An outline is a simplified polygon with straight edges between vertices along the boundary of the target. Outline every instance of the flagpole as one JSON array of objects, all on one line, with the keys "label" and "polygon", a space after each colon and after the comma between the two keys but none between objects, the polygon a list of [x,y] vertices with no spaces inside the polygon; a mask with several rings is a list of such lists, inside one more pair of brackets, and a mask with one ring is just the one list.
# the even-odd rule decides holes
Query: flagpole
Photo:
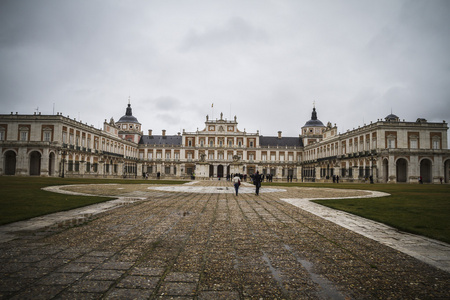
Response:
[{"label": "flagpole", "polygon": [[214,111],[213,104],[214,106],[213,102],[211,106],[212,110],[212,115],[211,119],[214,120]]}]

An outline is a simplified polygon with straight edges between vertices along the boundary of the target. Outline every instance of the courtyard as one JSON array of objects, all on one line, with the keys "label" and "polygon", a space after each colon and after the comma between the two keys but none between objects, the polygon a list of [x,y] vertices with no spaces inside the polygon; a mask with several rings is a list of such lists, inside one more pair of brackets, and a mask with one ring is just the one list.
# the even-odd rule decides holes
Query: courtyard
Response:
[{"label": "courtyard", "polygon": [[243,184],[237,197],[229,181],[202,181],[177,186],[136,184],[116,184],[77,185],[58,187],[54,191],[118,197],[122,201],[120,205],[86,217],[75,225],[70,222],[56,224],[38,229],[17,231],[14,238],[0,243],[0,298],[5,299],[412,299],[449,298],[450,274],[399,251],[345,228],[289,203],[281,199],[363,197],[374,196],[370,191],[303,188],[297,187],[263,187],[259,196],[253,195],[254,188],[248,184]]}]

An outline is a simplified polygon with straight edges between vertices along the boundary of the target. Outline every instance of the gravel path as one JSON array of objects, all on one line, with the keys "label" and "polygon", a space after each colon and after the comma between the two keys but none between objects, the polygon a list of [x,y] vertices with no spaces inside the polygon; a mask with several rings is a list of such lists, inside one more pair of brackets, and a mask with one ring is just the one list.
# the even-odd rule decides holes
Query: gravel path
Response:
[{"label": "gravel path", "polygon": [[[0,244],[0,299],[252,299],[445,299],[449,297],[450,274],[421,262],[414,258],[325,220],[279,199],[283,198],[322,197],[326,191],[303,190],[295,188],[286,188],[264,193],[264,186],[259,197],[247,192],[236,197],[231,193],[210,193],[188,192],[181,190],[171,192],[151,189],[146,185],[67,187],[75,193],[78,189],[91,194],[117,195],[124,197],[145,197],[146,199],[104,212],[84,224],[73,227],[56,227],[21,232],[19,238]],[[226,182],[206,181],[190,186],[231,187]],[[366,192],[328,190],[335,197],[343,197],[343,193],[363,196]]]}]

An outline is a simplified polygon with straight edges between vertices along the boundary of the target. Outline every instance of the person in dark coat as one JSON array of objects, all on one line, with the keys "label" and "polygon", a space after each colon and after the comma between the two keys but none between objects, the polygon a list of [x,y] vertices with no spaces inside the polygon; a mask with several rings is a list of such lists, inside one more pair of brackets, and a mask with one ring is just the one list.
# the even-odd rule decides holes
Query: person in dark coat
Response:
[{"label": "person in dark coat", "polygon": [[257,171],[254,175],[253,182],[256,188],[256,195],[259,195],[259,190],[261,186],[261,177],[259,173],[259,171]]}]

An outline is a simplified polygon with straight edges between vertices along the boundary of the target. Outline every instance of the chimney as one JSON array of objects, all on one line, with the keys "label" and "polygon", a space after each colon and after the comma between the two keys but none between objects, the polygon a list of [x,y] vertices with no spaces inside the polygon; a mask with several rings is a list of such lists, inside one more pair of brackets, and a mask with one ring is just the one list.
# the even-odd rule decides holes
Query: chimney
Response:
[{"label": "chimney", "polygon": [[278,138],[281,139],[282,135],[282,131],[278,131]]},{"label": "chimney", "polygon": [[162,135],[164,138],[166,134],[166,130],[164,128],[162,131]]},{"label": "chimney", "polygon": [[149,129],[148,132],[148,136],[152,136],[152,129]]}]

